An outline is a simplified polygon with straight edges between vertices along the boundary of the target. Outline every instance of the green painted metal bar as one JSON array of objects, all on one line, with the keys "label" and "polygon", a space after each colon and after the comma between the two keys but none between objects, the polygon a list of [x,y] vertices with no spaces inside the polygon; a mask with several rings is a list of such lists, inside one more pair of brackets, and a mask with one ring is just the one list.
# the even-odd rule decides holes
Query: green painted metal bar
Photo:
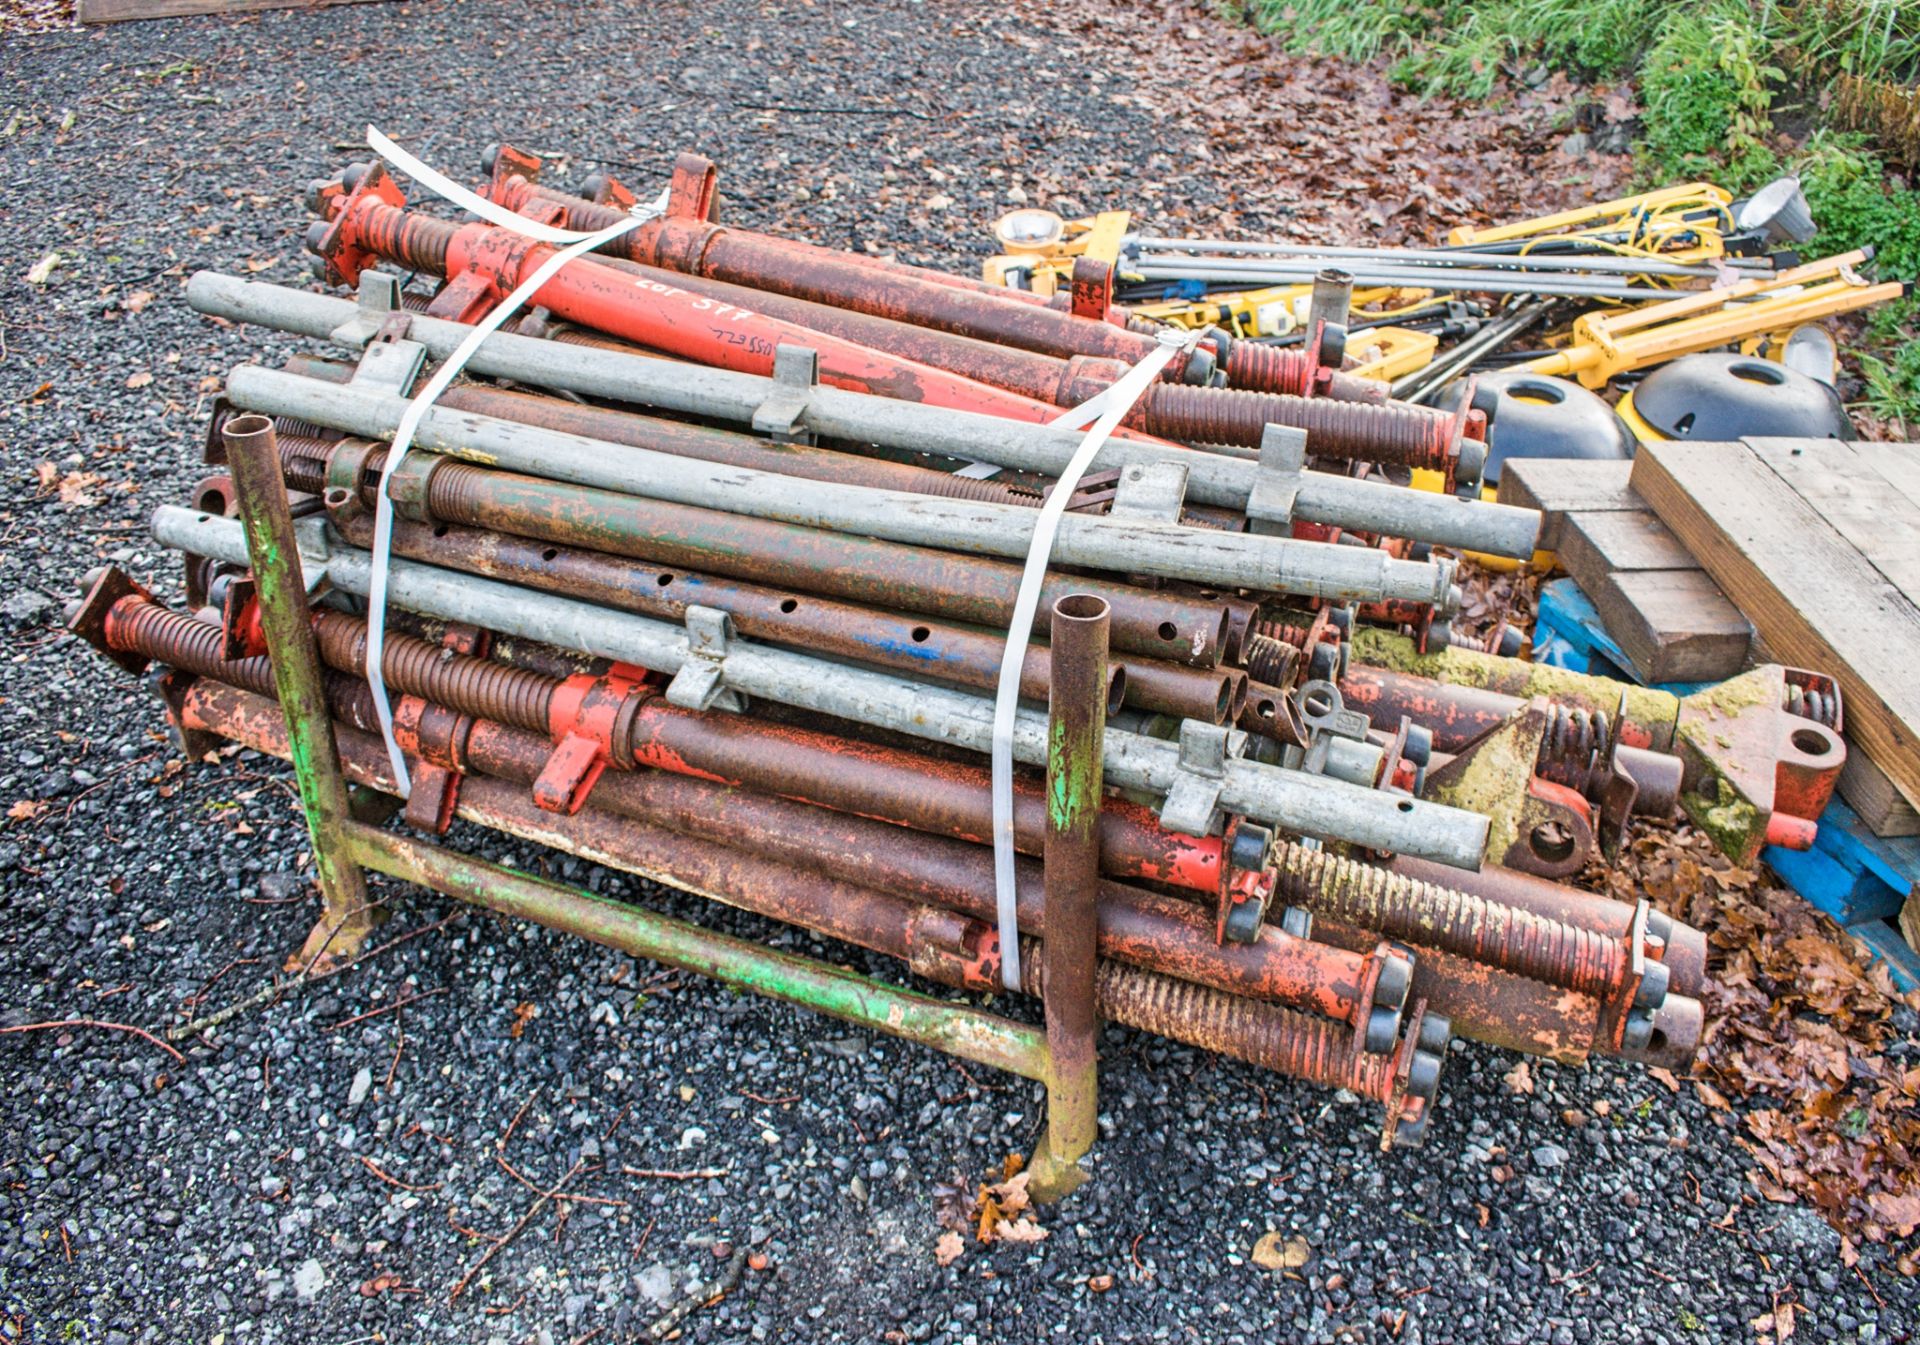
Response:
[{"label": "green painted metal bar", "polygon": [[316,875],[323,899],[323,914],[297,959],[302,967],[355,955],[374,924],[363,873],[339,843],[340,830],[350,818],[349,793],[337,750],[316,641],[308,611],[306,589],[272,421],[261,415],[243,415],[226,422],[223,433],[279,701],[285,712],[299,793],[311,839]]},{"label": "green painted metal bar", "polygon": [[859,974],[812,959],[780,952],[428,844],[351,822],[342,829],[350,853],[368,868],[425,886],[499,914],[523,919],[669,966],[694,971],[730,985],[941,1050],[967,1060],[1040,1081],[1047,1077],[1047,1043],[1043,1031],[980,1011],[886,985]]}]

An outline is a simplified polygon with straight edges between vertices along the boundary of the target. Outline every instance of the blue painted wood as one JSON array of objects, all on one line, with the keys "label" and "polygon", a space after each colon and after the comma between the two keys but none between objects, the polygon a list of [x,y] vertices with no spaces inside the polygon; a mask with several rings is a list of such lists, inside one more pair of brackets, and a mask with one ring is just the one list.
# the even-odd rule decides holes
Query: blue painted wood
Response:
[{"label": "blue painted wood", "polygon": [[[1619,645],[1607,634],[1595,607],[1572,578],[1560,578],[1541,586],[1533,636],[1534,660],[1545,665],[1645,685],[1631,669],[1631,663]],[[1682,697],[1712,683],[1660,683],[1657,688]]]},{"label": "blue painted wood", "polygon": [[1865,944],[1872,952],[1874,961],[1886,964],[1895,986],[1904,993],[1920,987],[1920,954],[1907,945],[1896,927],[1883,921],[1869,921],[1849,928],[1848,932]]},{"label": "blue painted wood", "polygon": [[1882,838],[1874,836],[1848,806],[1836,796],[1821,817],[1814,847],[1803,853],[1767,846],[1762,856],[1791,889],[1845,926],[1896,917],[1908,895],[1920,884],[1920,838]]}]

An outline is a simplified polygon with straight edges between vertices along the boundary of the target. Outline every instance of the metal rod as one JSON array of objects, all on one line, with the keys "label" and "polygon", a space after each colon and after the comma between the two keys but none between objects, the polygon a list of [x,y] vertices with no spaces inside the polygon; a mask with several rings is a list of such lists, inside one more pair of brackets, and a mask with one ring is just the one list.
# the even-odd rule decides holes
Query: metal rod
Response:
[{"label": "metal rod", "polygon": [[[475,776],[462,791],[458,815],[471,822],[749,910],[761,910],[768,893],[792,892],[786,915],[831,936],[901,958],[927,978],[975,991],[999,984],[993,929],[983,924],[921,923],[909,902],[869,889],[822,883],[794,866],[758,860],[719,845],[677,846],[654,837],[637,844],[632,822],[595,826],[592,806],[573,818],[540,812],[516,786]],[[1103,960],[1097,972],[1098,1011],[1107,1019],[1381,1102],[1396,1098],[1403,1086],[1395,1056],[1365,1053],[1347,1025]],[[732,967],[736,940],[372,828],[350,822],[347,837],[366,865],[490,909],[708,974],[707,966]],[[915,1014],[902,1020],[929,1028],[913,1037],[950,1052],[1044,1081],[1044,1033],[1000,1018],[915,996]],[[281,716],[271,703],[209,682],[188,689],[185,708],[191,726],[284,758],[287,752]],[[832,1013],[819,999],[786,995],[786,955],[741,944],[752,979],[739,985]],[[347,731],[341,736],[350,769],[371,788],[391,792],[383,748],[370,735]],[[803,971],[824,970],[835,978],[830,999],[869,1019],[857,996],[871,984],[866,978],[799,958]],[[1028,939],[1026,993],[1040,995],[1044,945]],[[893,987],[881,985],[876,1030],[891,1032]],[[640,951],[626,942],[636,931],[657,951]],[[687,930],[693,957],[678,962]],[[1438,1078],[1428,1077],[1420,1094],[1430,1097]],[[934,946],[918,946],[915,935],[932,934]],[[556,889],[571,900],[549,901]],[[709,940],[721,940],[719,960]]]},{"label": "metal rod", "polygon": [[[776,388],[771,378],[497,333],[489,337],[467,366],[477,374],[747,424]],[[822,386],[812,389],[800,422],[818,436],[985,462],[1014,470],[1057,476],[1077,445],[1078,434],[966,411],[941,412],[916,404]],[[1408,490],[1310,470],[1302,474],[1293,514],[1305,521],[1519,558],[1531,557],[1539,522],[1536,512]],[[354,346],[356,339],[343,333],[361,310],[349,300],[202,271],[191,278],[187,299],[197,311]],[[1198,503],[1245,509],[1259,469],[1252,460],[1117,434],[1101,451],[1093,467],[1102,470],[1141,463],[1172,462],[1188,468],[1188,497]],[[413,315],[408,333],[438,359],[450,353],[470,330],[462,324]]]},{"label": "metal rod", "polygon": [[[1349,266],[1357,285],[1491,293],[1542,294],[1633,300],[1671,298],[1673,291],[1607,280],[1460,267],[1389,266],[1356,261]],[[1241,263],[1226,259],[1182,264],[1167,262],[1143,262],[1126,267],[1126,278],[1147,281],[1191,280],[1207,283],[1242,284],[1246,283],[1285,284],[1310,282],[1324,263],[1310,259],[1292,263],[1281,261]]]},{"label": "metal rod", "polygon": [[1046,783],[1047,815],[1044,851],[1046,927],[1045,1006],[1050,1065],[1047,1132],[1035,1160],[1038,1199],[1057,1199],[1085,1179],[1077,1161],[1090,1150],[1097,1132],[1098,1020],[1095,1001],[1100,845],[1099,819],[1103,790],[1102,755],[1106,705],[1100,691],[1105,683],[1109,611],[1104,601],[1089,595],[1070,595],[1054,603]]},{"label": "metal rod", "polygon": [[[1288,830],[1476,869],[1484,852],[1489,820],[1476,814],[1231,757],[1220,766],[1218,807],[1258,818]],[[675,674],[690,657],[686,632],[662,623],[398,559],[392,566],[391,600],[400,607]],[[725,685],[751,695],[985,753],[990,745],[993,707],[982,697],[738,641],[725,652]],[[1181,751],[1177,744],[1108,728],[1105,769],[1115,784],[1163,795],[1182,779]],[[155,540],[195,555],[238,562],[245,556],[238,526],[231,521],[165,505],[152,516]],[[325,567],[335,587],[364,596],[368,588],[368,557],[357,549],[333,548]],[[1034,765],[1045,760],[1045,717],[1024,710],[1015,724],[1015,759]]]},{"label": "metal rod", "polygon": [[[418,450],[442,453],[576,487],[660,500],[815,528],[967,553],[1025,558],[1035,528],[1035,511],[1020,507],[930,498],[906,492],[831,484],[712,464],[478,415],[434,408],[421,417],[414,441]],[[1058,563],[1341,601],[1405,600],[1448,608],[1455,600],[1451,563],[1399,561],[1378,550],[1188,528],[1179,525],[1068,514],[1061,521],[1053,556]],[[390,436],[410,405],[407,399],[354,385],[339,385],[245,364],[231,374],[227,394],[236,405],[274,415],[291,415],[375,439]]]},{"label": "metal rod", "polygon": [[494,912],[572,934],[663,965],[697,972],[728,985],[806,1008],[888,1035],[927,1044],[959,1057],[1033,1079],[1045,1079],[1045,1040],[1041,1032],[1007,1019],[898,988],[816,960],[780,952],[428,844],[358,824],[349,824],[345,834],[355,853],[367,866]]},{"label": "metal rod", "polygon": [[1739,270],[1772,271],[1770,260],[1728,258],[1720,265],[1692,264],[1606,254],[1575,257],[1536,253],[1497,253],[1471,249],[1438,249],[1334,246],[1140,236],[1123,245],[1124,257],[1153,255],[1175,261],[1184,259],[1170,254],[1212,254],[1291,257],[1305,260],[1362,259],[1393,265],[1404,263],[1436,263],[1443,267],[1469,265],[1507,270],[1568,271],[1638,275],[1663,275],[1716,279],[1724,267]]},{"label": "metal rod", "polygon": [[353,957],[374,925],[363,874],[340,841],[349,817],[347,788],[337,754],[315,638],[307,612],[307,589],[271,420],[261,416],[242,416],[228,422],[223,430],[245,541],[245,557],[253,574],[278,697],[287,710],[288,739],[323,903],[323,916],[301,953],[303,967]]}]

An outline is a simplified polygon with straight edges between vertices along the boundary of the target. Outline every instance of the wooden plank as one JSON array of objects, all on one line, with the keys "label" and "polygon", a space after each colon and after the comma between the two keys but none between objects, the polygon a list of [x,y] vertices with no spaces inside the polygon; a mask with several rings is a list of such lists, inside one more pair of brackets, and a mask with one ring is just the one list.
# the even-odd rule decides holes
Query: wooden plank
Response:
[{"label": "wooden plank", "polygon": [[1852,446],[1859,459],[1914,505],[1920,509],[1920,443],[1884,443],[1869,441],[1855,441]]},{"label": "wooden plank", "polygon": [[1758,438],[1745,440],[1757,456],[1770,467],[1855,549],[1909,598],[1920,602],[1920,506],[1910,507],[1904,493],[1889,490],[1888,478],[1859,459],[1852,445],[1833,440]]},{"label": "wooden plank", "polygon": [[1541,511],[1543,518],[1539,547],[1546,552],[1556,549],[1561,521],[1567,513],[1613,510],[1644,511],[1646,506],[1629,489],[1630,462],[1574,459],[1513,459],[1503,463],[1497,497],[1500,502]]},{"label": "wooden plank", "polygon": [[1629,659],[1635,672],[1648,683],[1713,680],[1733,675],[1745,665],[1751,641],[1751,625],[1700,568],[1678,538],[1650,512],[1569,512],[1564,518],[1556,551],[1559,562],[1591,598],[1607,631]]},{"label": "wooden plank", "polygon": [[1682,540],[1709,574],[1736,600],[1773,651],[1790,662],[1832,674],[1843,688],[1848,739],[1879,766],[1909,804],[1920,804],[1920,608],[1907,599],[1744,444],[1674,442],[1644,445],[1635,460],[1632,487]]},{"label": "wooden plank", "polygon": [[1573,512],[1565,515],[1556,552],[1560,564],[1590,594],[1607,575],[1623,571],[1700,569],[1681,541],[1650,512]]},{"label": "wooden plank", "polygon": [[1902,797],[1884,772],[1862,752],[1851,751],[1838,782],[1839,793],[1873,835],[1880,837],[1920,836],[1920,813]]},{"label": "wooden plank", "polygon": [[1589,593],[1607,631],[1624,651],[1637,675],[1648,684],[1723,680],[1739,672],[1746,663],[1753,633],[1749,623],[1702,569],[1625,571],[1604,575]]},{"label": "wooden plank", "polygon": [[77,17],[80,22],[94,24],[173,17],[225,14],[238,14],[264,10],[322,8],[340,4],[381,2],[378,0],[78,0]]}]

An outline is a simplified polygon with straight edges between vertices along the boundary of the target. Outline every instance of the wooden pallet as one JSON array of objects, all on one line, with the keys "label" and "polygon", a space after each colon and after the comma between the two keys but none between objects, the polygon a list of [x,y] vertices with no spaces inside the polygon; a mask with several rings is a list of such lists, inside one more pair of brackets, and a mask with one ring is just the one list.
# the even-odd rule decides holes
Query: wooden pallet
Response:
[{"label": "wooden pallet", "polygon": [[318,8],[341,4],[377,2],[375,0],[78,0],[77,17],[81,23],[95,24],[172,17],[245,13],[264,10]]},{"label": "wooden pallet", "polygon": [[1735,596],[1769,649],[1782,660],[1833,674],[1843,687],[1846,735],[1910,806],[1920,805],[1920,445],[1883,445],[1795,439],[1755,439],[1739,443],[1659,443],[1643,446],[1634,464],[1631,485],[1724,589]]}]

